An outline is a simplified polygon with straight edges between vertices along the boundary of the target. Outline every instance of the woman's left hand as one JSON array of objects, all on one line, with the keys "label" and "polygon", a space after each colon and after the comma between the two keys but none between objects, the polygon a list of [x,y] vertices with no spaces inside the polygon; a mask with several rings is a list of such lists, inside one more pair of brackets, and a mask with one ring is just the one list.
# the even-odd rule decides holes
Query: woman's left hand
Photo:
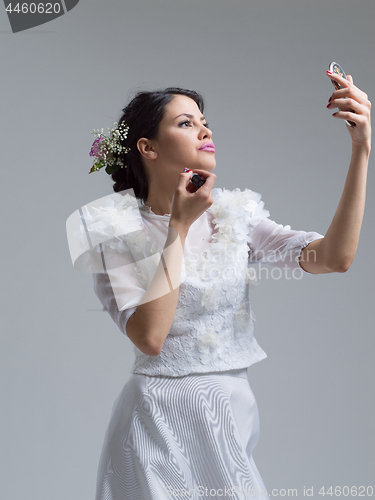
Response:
[{"label": "woman's left hand", "polygon": [[346,124],[347,128],[352,139],[353,146],[360,148],[366,148],[371,149],[371,103],[368,99],[368,95],[354,85],[352,76],[347,74],[347,80],[335,73],[329,73],[327,70],[327,76],[332,80],[336,80],[343,88],[333,92],[327,108],[331,109],[338,107],[339,111],[333,114],[334,117],[352,122],[356,124],[353,128]]}]

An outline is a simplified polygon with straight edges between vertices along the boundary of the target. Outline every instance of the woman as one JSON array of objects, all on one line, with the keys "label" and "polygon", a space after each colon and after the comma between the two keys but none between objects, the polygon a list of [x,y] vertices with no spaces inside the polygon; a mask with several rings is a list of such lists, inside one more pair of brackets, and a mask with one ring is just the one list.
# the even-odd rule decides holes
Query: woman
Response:
[{"label": "woman", "polygon": [[[327,108],[342,108],[333,116],[356,123],[354,127],[347,126],[352,142],[352,156],[343,193],[329,229],[324,237],[316,232],[294,231],[270,221],[258,194],[247,189],[230,191],[214,188],[216,163],[211,131],[203,115],[203,100],[197,93],[176,88],[138,94],[124,110],[119,123],[128,125],[128,137],[120,141],[125,151],[119,154],[123,167],[113,173],[114,190],[123,194],[94,212],[86,210],[84,227],[92,242],[99,234],[104,236],[98,248],[103,269],[93,266],[95,292],[120,329],[133,343],[136,356],[131,375],[115,404],[105,439],[98,474],[96,500],[163,500],[169,498],[269,498],[251,454],[260,436],[257,405],[247,378],[247,366],[267,357],[254,338],[248,293],[255,276],[250,263],[265,263],[287,270],[314,273],[345,272],[350,266],[356,252],[364,210],[367,167],[371,145],[370,104],[366,95],[355,86],[351,77],[346,80],[327,71],[328,77],[340,83],[343,88],[332,93]],[[206,181],[199,189],[189,180],[196,172]],[[128,194],[132,188],[135,198]]]}]

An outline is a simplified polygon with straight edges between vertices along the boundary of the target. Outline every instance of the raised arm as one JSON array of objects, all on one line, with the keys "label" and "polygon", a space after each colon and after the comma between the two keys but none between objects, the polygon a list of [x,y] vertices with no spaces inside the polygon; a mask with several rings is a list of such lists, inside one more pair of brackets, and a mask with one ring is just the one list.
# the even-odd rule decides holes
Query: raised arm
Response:
[{"label": "raised arm", "polygon": [[302,250],[300,260],[301,267],[310,273],[317,274],[336,272],[346,272],[352,263],[356,253],[364,213],[368,164],[371,147],[371,119],[370,115],[371,105],[367,95],[354,85],[352,77],[348,75],[347,80],[338,75],[327,71],[328,77],[339,82],[343,88],[333,92],[327,107],[331,109],[337,107],[342,109],[332,115],[336,118],[355,122],[356,126],[352,128],[346,124],[352,141],[352,155],[342,195],[331,223],[324,238],[312,242]]},{"label": "raised arm", "polygon": [[168,235],[157,270],[146,292],[138,305],[136,310],[128,320],[127,330],[129,339],[146,354],[152,356],[156,356],[160,354],[164,342],[169,332],[174,318],[178,300],[182,263],[186,237],[191,224],[213,204],[212,188],[216,178],[215,174],[196,169],[193,170],[206,178],[206,183],[198,190],[191,192],[186,189],[190,176],[186,173],[181,173],[171,205],[171,214],[168,231]]}]

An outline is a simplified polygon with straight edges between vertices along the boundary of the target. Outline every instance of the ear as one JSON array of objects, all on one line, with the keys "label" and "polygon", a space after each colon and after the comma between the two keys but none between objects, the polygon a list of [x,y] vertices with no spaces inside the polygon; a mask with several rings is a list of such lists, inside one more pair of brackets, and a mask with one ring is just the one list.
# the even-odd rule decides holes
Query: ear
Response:
[{"label": "ear", "polygon": [[145,159],[151,160],[156,159],[158,155],[152,141],[146,138],[142,138],[137,141],[137,148],[141,154]]}]

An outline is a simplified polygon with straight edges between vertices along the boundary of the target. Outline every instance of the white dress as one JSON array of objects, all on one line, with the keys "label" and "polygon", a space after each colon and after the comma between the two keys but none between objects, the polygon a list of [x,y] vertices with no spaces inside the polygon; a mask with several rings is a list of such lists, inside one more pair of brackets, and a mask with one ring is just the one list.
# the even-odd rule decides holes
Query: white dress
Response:
[{"label": "white dress", "polygon": [[[158,356],[147,356],[133,344],[135,358],[130,377],[116,401],[104,441],[98,472],[96,500],[159,500],[207,497],[211,499],[269,499],[266,488],[251,455],[259,438],[259,420],[257,404],[247,377],[247,367],[267,357],[253,336],[253,323],[249,297],[257,280],[256,266],[270,264],[290,273],[304,273],[299,264],[301,249],[311,242],[324,236],[314,232],[294,231],[270,220],[259,195],[248,189],[232,191],[216,188],[212,190],[214,203],[190,228],[186,239],[177,308],[171,329]],[[96,264],[92,266],[95,291],[105,308],[125,335],[127,320],[134,311],[153,277],[167,236],[169,217],[156,215],[134,198],[117,194],[107,198],[107,206],[85,211],[84,235],[88,236],[91,248],[96,248]]]}]

